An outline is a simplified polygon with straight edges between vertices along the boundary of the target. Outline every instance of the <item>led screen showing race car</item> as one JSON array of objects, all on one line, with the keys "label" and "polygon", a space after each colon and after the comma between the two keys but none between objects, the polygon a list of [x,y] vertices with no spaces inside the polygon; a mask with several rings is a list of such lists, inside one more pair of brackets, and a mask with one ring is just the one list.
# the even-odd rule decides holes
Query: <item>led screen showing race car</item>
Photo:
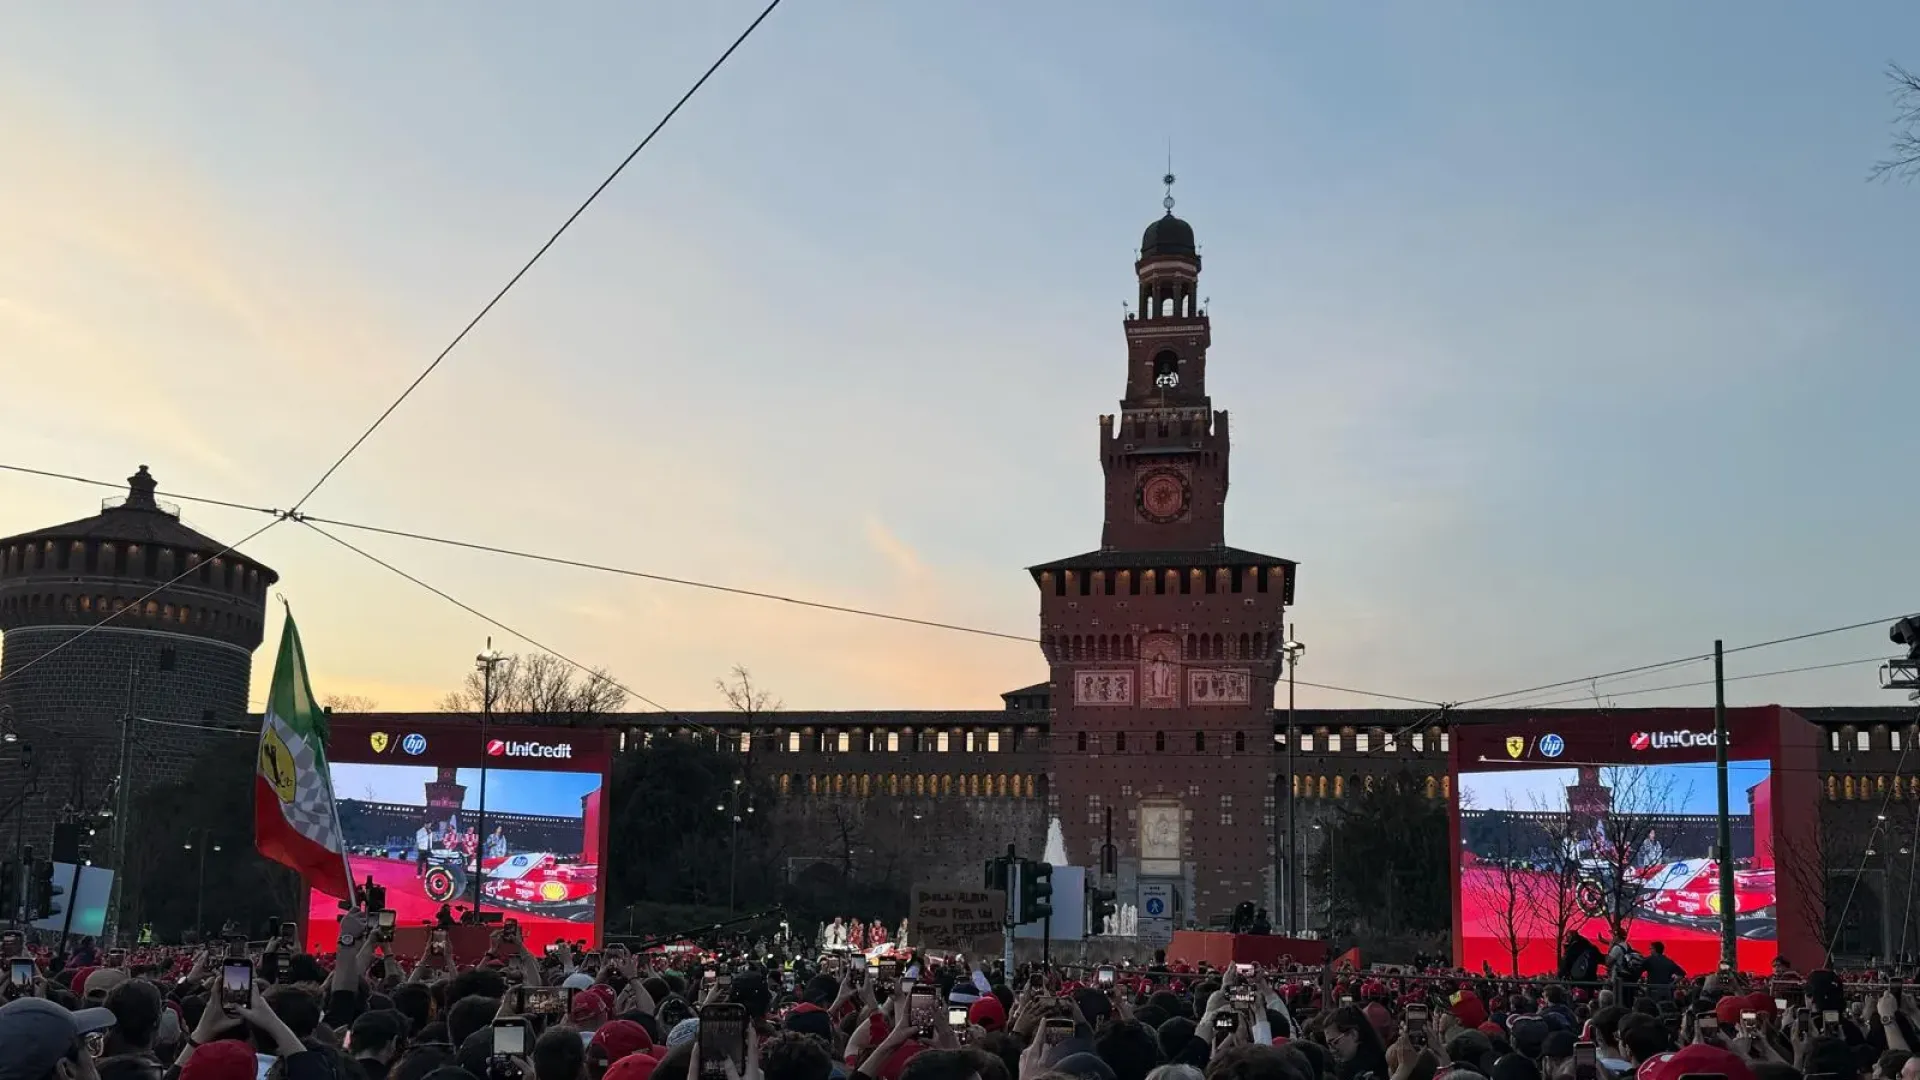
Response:
[{"label": "led screen showing race car", "polygon": [[[1690,975],[1711,972],[1719,962],[1720,923],[1719,864],[1713,857],[1717,834],[1715,765],[1710,761],[1633,765],[1583,764],[1532,768],[1541,755],[1515,765],[1458,774],[1460,939],[1463,965],[1476,971],[1489,964],[1499,974],[1555,972],[1567,931],[1578,932],[1606,953],[1618,927],[1643,955],[1657,940]],[[1771,830],[1771,764],[1764,760],[1731,761],[1728,784],[1739,964],[1745,970],[1764,970],[1774,956],[1777,925]]]},{"label": "led screen showing race car", "polygon": [[[363,740],[345,741],[337,731],[330,771],[353,879],[382,886],[397,927],[417,927],[434,922],[444,908],[456,920],[473,907],[518,921],[528,946],[537,949],[554,940],[595,940],[599,914],[604,762],[563,742],[505,739],[474,740],[469,733],[372,732]],[[316,926],[337,918],[338,900],[314,891],[309,915]],[[373,761],[340,760],[373,756]]]}]

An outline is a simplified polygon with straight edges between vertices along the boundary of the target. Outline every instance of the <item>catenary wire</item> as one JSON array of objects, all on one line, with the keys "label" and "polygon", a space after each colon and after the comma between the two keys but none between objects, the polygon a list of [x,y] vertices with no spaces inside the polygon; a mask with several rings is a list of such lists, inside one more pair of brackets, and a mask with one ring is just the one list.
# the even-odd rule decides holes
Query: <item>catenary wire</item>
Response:
[{"label": "catenary wire", "polygon": [[[1884,663],[1888,659],[1884,656],[1873,656],[1855,659],[1743,674],[1725,677],[1721,682],[1732,682],[1825,670],[1871,663]],[[1672,690],[1697,688],[1715,685],[1715,680],[1707,679],[1688,682],[1627,690],[1600,692],[1600,696],[1610,699]],[[1547,708],[1593,701],[1593,696],[1571,697],[1534,704],[1530,708]]]},{"label": "catenary wire", "polygon": [[444,348],[294,504],[292,512],[297,512],[378,429],[442,363],[447,357],[540,260],[733,54],[777,8],[783,0],[772,0],[706,70],[626,156]]},{"label": "catenary wire", "polygon": [[[604,673],[590,668],[569,656],[462,601],[428,582],[304,519],[296,519],[321,536],[431,593],[504,632],[558,658],[596,680],[603,680],[658,711],[684,720],[681,714],[626,686]],[[693,725],[711,731],[706,725]]]},{"label": "catenary wire", "polygon": [[[211,504],[284,517],[304,523],[319,524],[537,562],[787,604],[805,608],[1030,644],[1041,644],[1037,637],[844,605],[540,553],[398,529],[170,492],[155,492],[170,499]],[[1295,686],[1438,708],[1442,703],[1433,700],[1296,679]],[[125,485],[103,480],[24,467],[0,464],[2,470],[116,489]],[[1180,660],[1180,667],[1199,670],[1220,670],[1220,662]],[[1248,676],[1255,681],[1279,683],[1281,676]]]},{"label": "catenary wire", "polygon": [[224,547],[208,560],[190,567],[131,601],[126,606],[112,612],[103,618],[9,672],[0,680],[1,684],[16,678],[39,663],[55,655],[118,619],[127,612],[141,609],[145,602],[186,578],[199,572],[201,566],[235,551],[280,523],[284,519],[276,517],[241,539]]},{"label": "catenary wire", "polygon": [[[365,523],[302,514],[288,515],[304,524],[321,524],[519,559],[788,604],[801,607],[1032,644],[1040,643],[1037,637],[908,616],[581,560]],[[1581,684],[1620,679],[1713,658],[1706,653],[1461,702],[1451,703],[1296,679],[1295,686],[1434,707],[1441,711],[1414,721],[1405,731],[1409,733],[1466,706]],[[1723,655],[1816,638],[1893,621],[1895,616],[1802,633],[1726,649]],[[125,486],[110,481],[15,465],[0,464],[1,470],[115,489]],[[1876,657],[1733,676],[1726,682],[1834,668],[1885,659]],[[156,492],[168,498],[278,515],[280,510],[174,492]],[[1542,708],[1587,702],[1591,694],[1533,704],[1500,700],[1493,708],[1526,707]],[[1712,684],[1711,680],[1608,693],[1611,698]],[[1183,667],[1209,671],[1218,667],[1214,662],[1180,661]],[[322,533],[343,546],[366,555],[341,539]]]},{"label": "catenary wire", "polygon": [[[1566,687],[1643,672],[1648,672],[1714,658],[1715,653],[1707,652],[1660,662],[1652,663],[1464,700],[1452,703],[1456,709],[1562,687]],[[1721,656],[1797,642],[1828,635],[1888,624],[1905,617],[1912,612],[1902,613],[1723,649]]]}]

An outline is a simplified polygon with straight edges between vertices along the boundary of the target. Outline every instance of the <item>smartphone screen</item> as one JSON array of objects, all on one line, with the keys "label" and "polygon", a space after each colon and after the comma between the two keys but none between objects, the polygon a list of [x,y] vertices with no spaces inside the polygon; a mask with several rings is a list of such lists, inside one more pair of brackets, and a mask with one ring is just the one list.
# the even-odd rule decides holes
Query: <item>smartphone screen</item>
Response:
[{"label": "smartphone screen", "polygon": [[1075,1028],[1073,1019],[1062,1017],[1053,1017],[1045,1020],[1042,1031],[1043,1045],[1049,1048],[1072,1039],[1074,1035]]},{"label": "smartphone screen", "polygon": [[956,1030],[965,1030],[969,1025],[969,1014],[967,1006],[953,1005],[948,1008],[947,1018],[948,1026]]},{"label": "smartphone screen", "polygon": [[396,913],[390,909],[385,909],[376,913],[376,925],[382,931],[390,931],[394,929],[396,920]]},{"label": "smartphone screen", "polygon": [[1598,1063],[1596,1046],[1590,1042],[1575,1042],[1573,1059],[1575,1080],[1594,1080],[1598,1075]]},{"label": "smartphone screen", "polygon": [[1780,997],[1775,997],[1774,1001],[1777,1012],[1784,1015],[1788,1010],[1789,1006],[1788,998]]},{"label": "smartphone screen", "polygon": [[522,987],[523,1010],[526,1014],[552,1018],[563,1017],[569,1015],[573,990],[563,987]]},{"label": "smartphone screen", "polygon": [[1430,1014],[1428,1008],[1423,1005],[1408,1005],[1405,1014],[1405,1027],[1409,1043],[1417,1048],[1428,1046],[1428,1026]]},{"label": "smartphone screen", "polygon": [[240,958],[228,960],[223,964],[220,996],[222,1004],[230,1010],[249,1005],[252,997],[253,967],[251,961]]},{"label": "smartphone screen", "polygon": [[17,957],[10,960],[9,982],[15,989],[31,989],[36,973],[36,967],[34,962],[31,958]]},{"label": "smartphone screen", "polygon": [[922,1032],[930,1032],[936,1020],[937,1012],[937,992],[935,987],[917,984],[910,992],[908,1007],[908,1022],[911,1027]]},{"label": "smartphone screen", "polygon": [[699,1011],[698,1043],[701,1061],[701,1080],[724,1080],[727,1074],[726,1063],[732,1061],[737,1072],[745,1060],[747,1018],[744,1006],[730,1003],[703,1006]]},{"label": "smartphone screen", "polygon": [[1238,1027],[1238,1014],[1230,1011],[1226,1011],[1215,1014],[1213,1028],[1216,1039],[1234,1032]]},{"label": "smartphone screen", "polygon": [[1039,991],[1045,989],[1045,978],[1043,974],[1035,973],[1030,976],[1028,983],[1029,989]]},{"label": "smartphone screen", "polygon": [[519,1018],[496,1019],[492,1023],[492,1054],[499,1056],[524,1056],[527,1052],[528,1026],[524,1020]]},{"label": "smartphone screen", "polygon": [[1096,985],[1103,988],[1111,987],[1114,983],[1115,975],[1115,969],[1110,966],[1100,966],[1096,972]]}]

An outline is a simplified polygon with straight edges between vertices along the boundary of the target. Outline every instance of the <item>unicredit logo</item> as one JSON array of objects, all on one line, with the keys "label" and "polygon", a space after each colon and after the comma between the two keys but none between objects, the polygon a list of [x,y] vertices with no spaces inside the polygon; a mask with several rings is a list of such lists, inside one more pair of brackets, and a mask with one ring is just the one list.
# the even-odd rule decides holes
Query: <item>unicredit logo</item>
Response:
[{"label": "unicredit logo", "polygon": [[569,759],[573,756],[571,743],[543,743],[535,741],[518,741],[494,739],[488,742],[486,752],[489,757]]},{"label": "unicredit logo", "polygon": [[1716,733],[1684,730],[1674,731],[1636,732],[1629,737],[1630,748],[1636,751],[1675,749],[1710,748],[1717,746]]}]

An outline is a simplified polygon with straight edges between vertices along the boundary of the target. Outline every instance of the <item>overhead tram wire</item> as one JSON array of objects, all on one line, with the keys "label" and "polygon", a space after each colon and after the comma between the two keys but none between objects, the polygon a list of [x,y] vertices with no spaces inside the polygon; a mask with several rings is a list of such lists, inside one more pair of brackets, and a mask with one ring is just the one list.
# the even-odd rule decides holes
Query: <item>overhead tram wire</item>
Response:
[{"label": "overhead tram wire", "polygon": [[[552,647],[491,616],[386,560],[331,533],[306,519],[295,519],[319,535],[429,592],[507,634],[556,657],[593,678],[603,680],[658,711],[678,719],[685,719],[681,714],[622,684],[603,672],[595,670]],[[691,725],[710,731],[715,730],[689,721]]]},{"label": "overhead tram wire", "polygon": [[[1655,663],[1647,664],[1490,695],[1454,702],[1453,707],[1457,709],[1533,694],[1538,691],[1575,686],[1712,659],[1714,653],[1708,652]],[[1901,613],[1724,649],[1722,656],[1808,640],[1824,636],[1888,624],[1906,616],[1912,612]]]},{"label": "overhead tram wire", "polygon": [[48,650],[7,673],[6,677],[0,677],[0,685],[17,677],[40,663],[115,621],[128,612],[142,609],[145,602],[190,576],[198,573],[202,565],[234,552],[281,522],[284,518],[276,516],[240,540],[227,545],[209,559],[190,567],[131,601],[126,606],[114,611]]},{"label": "overhead tram wire", "polygon": [[756,18],[747,26],[638,143],[521,267],[377,418],[326,470],[314,484],[294,504],[290,513],[296,514],[358,449],[364,444],[539,261],[735,52],[780,5],[783,0],[771,0]]},{"label": "overhead tram wire", "polygon": [[[226,500],[162,491],[155,494],[171,499],[252,511],[311,525],[326,525],[502,556],[781,603],[805,608],[1037,645],[1038,637],[788,596],[780,594],[387,527],[275,510]],[[1407,728],[1408,733],[1433,722],[1447,723],[1448,715],[1470,706],[1494,701],[1490,708],[1514,707],[1507,699],[1662,670],[1711,658],[1710,652],[1453,703],[1295,679],[1295,685],[1436,709]],[[1893,616],[1791,635],[1726,649],[1727,654],[1787,644],[1887,623],[1904,616]],[[0,463],[0,470],[114,489],[125,485],[89,477]],[[1728,677],[1732,681],[1822,670],[1885,659],[1871,658],[1774,670]],[[1618,697],[1709,685],[1711,680],[1613,692],[1605,696]],[[1591,693],[1526,705],[1537,709],[1592,701]],[[381,561],[323,530],[314,530],[376,562]],[[1216,662],[1181,661],[1183,667],[1212,671]],[[431,586],[416,580],[416,584],[433,591]],[[388,565],[394,573],[412,577]]]},{"label": "overhead tram wire", "polygon": [[[155,492],[165,498],[245,509],[311,525],[325,525],[554,565],[793,605],[798,607],[1029,644],[1041,644],[1039,637],[832,603],[704,581],[393,528],[205,498],[173,492]],[[1434,700],[1295,679],[1296,686],[1436,708],[1443,704]],[[115,489],[124,486],[103,480],[0,463],[0,471],[11,471]],[[1184,668],[1212,671],[1231,661],[1182,661],[1177,662]],[[1262,676],[1259,681],[1278,681]]]},{"label": "overhead tram wire", "polygon": [[[1886,663],[1887,657],[1883,655],[1750,673],[1725,677],[1722,682],[1732,682],[1827,670],[1872,663]],[[1714,679],[1616,691],[1598,690],[1598,696],[1608,699],[1682,689],[1700,688],[1714,685]],[[1594,702],[1594,696],[1570,697],[1528,706],[1534,708],[1547,708],[1565,705]]]}]

